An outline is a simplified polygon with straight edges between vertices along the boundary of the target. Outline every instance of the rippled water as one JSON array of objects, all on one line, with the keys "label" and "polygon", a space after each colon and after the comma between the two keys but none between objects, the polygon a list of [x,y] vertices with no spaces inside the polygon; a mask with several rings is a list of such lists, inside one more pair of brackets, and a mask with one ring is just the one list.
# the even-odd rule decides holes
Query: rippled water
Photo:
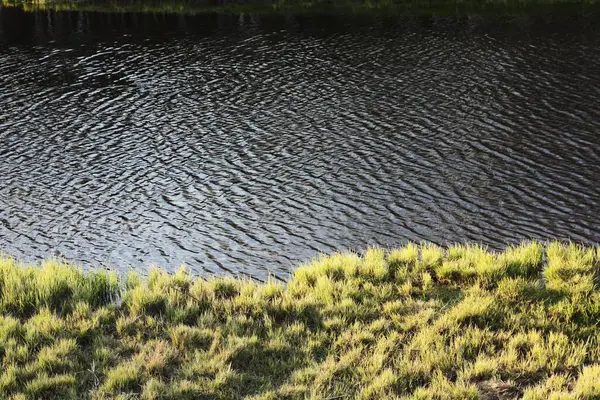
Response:
[{"label": "rippled water", "polygon": [[284,278],[292,267],[318,253],[376,245],[393,246],[412,239],[437,242],[476,241],[495,247],[523,238],[558,238],[589,242],[600,241],[600,30],[594,17],[518,17],[509,21],[486,18],[381,18],[321,16],[240,16],[218,15],[178,16],[143,14],[61,13],[26,13],[0,8],[0,249],[21,258],[34,259],[57,255],[89,265],[107,264],[123,269],[157,264],[173,269],[183,262],[196,272],[247,274],[262,279],[271,273]]}]

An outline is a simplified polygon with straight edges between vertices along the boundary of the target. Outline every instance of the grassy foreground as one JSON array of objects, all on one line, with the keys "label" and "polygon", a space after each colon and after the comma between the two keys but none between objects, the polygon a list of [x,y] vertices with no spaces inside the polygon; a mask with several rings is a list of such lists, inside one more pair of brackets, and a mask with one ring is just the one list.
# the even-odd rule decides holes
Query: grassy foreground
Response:
[{"label": "grassy foreground", "polygon": [[353,398],[476,399],[600,399],[600,292],[598,288],[600,250],[550,242],[547,246],[529,242],[497,254],[477,246],[456,246],[444,249],[431,245],[409,245],[397,250],[370,249],[364,255],[340,254],[321,258],[296,270],[286,286],[230,279],[194,279],[182,271],[172,276],[155,269],[144,280],[133,273],[121,282],[116,275],[104,272],[84,273],[74,267],[54,261],[44,262],[41,267],[24,266],[7,257],[0,260],[0,398],[27,399],[105,398],[182,399],[338,399]]}]

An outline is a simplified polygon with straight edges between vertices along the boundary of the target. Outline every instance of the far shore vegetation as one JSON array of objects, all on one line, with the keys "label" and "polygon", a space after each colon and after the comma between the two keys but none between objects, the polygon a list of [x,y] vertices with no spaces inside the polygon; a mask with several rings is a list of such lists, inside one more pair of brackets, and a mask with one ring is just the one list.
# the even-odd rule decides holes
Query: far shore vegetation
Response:
[{"label": "far shore vegetation", "polygon": [[346,253],[323,256],[295,270],[289,281],[260,283],[245,279],[211,277],[206,279],[191,276],[182,269],[173,275],[154,268],[145,277],[132,272],[124,278],[107,271],[86,271],[62,261],[50,260],[37,265],[25,265],[9,257],[0,258],[0,399],[365,399],[600,399],[600,249],[567,243],[528,242],[495,253],[477,245],[459,245],[443,248],[430,244],[410,244],[395,250],[372,248],[362,254]]},{"label": "far shore vegetation", "polygon": [[242,14],[246,13],[269,14],[287,12],[300,13],[371,14],[396,15],[448,15],[477,13],[478,14],[500,14],[585,12],[595,8],[597,0],[245,0],[92,0],[0,0],[1,5],[7,7],[18,7],[30,12],[49,10],[58,11],[123,12],[143,12],[189,14],[214,13],[225,13]]}]

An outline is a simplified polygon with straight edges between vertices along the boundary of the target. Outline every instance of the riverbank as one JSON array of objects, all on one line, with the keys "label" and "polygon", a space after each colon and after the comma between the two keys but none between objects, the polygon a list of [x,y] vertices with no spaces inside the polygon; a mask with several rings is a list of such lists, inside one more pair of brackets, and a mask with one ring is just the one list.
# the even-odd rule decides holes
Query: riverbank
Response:
[{"label": "riverbank", "polygon": [[62,262],[48,261],[39,266],[24,266],[9,258],[0,259],[0,398],[84,398],[205,399],[396,398],[440,399],[447,398],[530,398],[592,399],[600,397],[600,334],[596,326],[600,317],[599,250],[572,245],[528,243],[495,254],[477,246],[456,246],[444,249],[431,245],[411,245],[390,252],[371,248],[364,255],[340,254],[321,258],[297,269],[286,285],[223,278],[199,279],[182,271],[172,275],[153,269],[145,279],[133,273],[122,279],[112,272],[84,272]]},{"label": "riverbank", "polygon": [[18,7],[27,12],[48,11],[62,11],[128,13],[132,12],[145,13],[159,13],[189,15],[210,13],[241,14],[278,14],[282,13],[305,14],[330,14],[420,16],[449,15],[487,15],[555,14],[566,13],[575,14],[595,12],[598,3],[594,0],[496,0],[489,1],[473,0],[427,0],[423,1],[375,0],[336,0],[332,1],[316,0],[231,1],[207,0],[121,0],[117,1],[95,0],[0,0],[3,7]]}]

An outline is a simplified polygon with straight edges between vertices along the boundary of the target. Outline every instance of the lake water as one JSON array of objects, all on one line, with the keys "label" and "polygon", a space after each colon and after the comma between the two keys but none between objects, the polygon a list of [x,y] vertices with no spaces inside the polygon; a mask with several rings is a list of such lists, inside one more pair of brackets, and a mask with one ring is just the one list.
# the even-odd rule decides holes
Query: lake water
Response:
[{"label": "lake water", "polygon": [[292,268],[321,252],[364,248],[369,245],[396,246],[410,240],[441,243],[475,241],[497,248],[524,238],[557,238],[589,243],[600,241],[600,20],[594,16],[452,17],[396,17],[336,15],[188,15],[51,12],[26,13],[16,8],[0,8],[0,250],[29,261],[58,255],[91,267],[106,264],[122,270],[157,264],[173,270],[182,262],[197,274],[236,274],[264,279],[269,273],[284,279]]}]

